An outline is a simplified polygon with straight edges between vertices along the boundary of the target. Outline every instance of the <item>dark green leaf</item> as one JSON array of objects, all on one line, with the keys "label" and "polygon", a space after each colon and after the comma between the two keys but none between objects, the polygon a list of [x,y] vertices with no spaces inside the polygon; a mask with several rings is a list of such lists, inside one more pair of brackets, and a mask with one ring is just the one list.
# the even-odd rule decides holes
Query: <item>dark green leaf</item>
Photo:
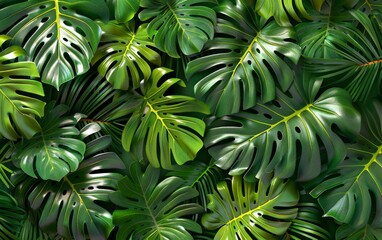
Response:
[{"label": "dark green leaf", "polygon": [[169,177],[159,182],[160,171],[149,166],[143,174],[139,164],[136,162],[130,166],[129,173],[126,177],[119,181],[117,192],[111,194],[110,198],[115,204],[123,209],[114,211],[113,216],[114,223],[119,226],[119,230],[117,234],[117,239],[148,239],[152,240],[159,239],[177,239],[192,240],[193,238],[189,231],[197,233],[201,233],[201,228],[199,224],[189,219],[183,218],[185,216],[201,212],[202,208],[196,203],[184,203],[197,196],[198,192],[189,186],[183,186],[184,182],[182,179],[175,177]]},{"label": "dark green leaf", "polygon": [[197,58],[189,63],[187,67],[187,78],[200,80],[195,86],[195,92],[198,97],[206,100],[214,114],[220,116],[238,112],[241,108],[246,109],[253,107],[256,103],[258,89],[261,93],[261,98],[265,103],[275,98],[276,84],[280,85],[283,91],[287,90],[293,79],[293,71],[285,61],[290,61],[296,64],[300,56],[300,47],[293,42],[295,34],[292,28],[278,26],[274,20],[267,24],[257,15],[247,1],[238,1],[236,5],[228,1],[224,1],[224,4],[220,4],[216,9],[218,13],[218,21],[215,38],[207,43],[202,57]]},{"label": "dark green leaf", "polygon": [[[275,176],[282,178],[288,178],[296,174],[298,180],[303,181],[310,180],[319,174],[325,158],[323,154],[327,155],[328,164],[327,168],[331,169],[344,159],[346,148],[342,140],[332,128],[336,125],[345,135],[354,136],[360,131],[360,117],[358,113],[353,107],[349,94],[342,89],[337,88],[329,89],[316,98],[317,91],[320,87],[319,81],[308,91],[304,91],[295,83],[288,91],[288,95],[278,91],[278,97],[271,103],[258,105],[252,109],[229,116],[225,116],[217,119],[210,124],[210,129],[206,132],[205,144],[209,149],[209,153],[217,160],[216,164],[223,169],[230,169],[230,175],[240,175],[244,173],[246,181],[253,181],[255,176],[259,177],[275,170]],[[320,147],[324,147],[326,153],[320,153]],[[303,81],[311,81],[305,77]],[[323,142],[323,146],[319,145],[319,141]]]},{"label": "dark green leaf", "polygon": [[336,236],[336,240],[377,240],[382,239],[382,228],[380,227],[376,227],[369,225],[367,225],[361,228],[354,228],[354,226],[345,224],[340,227],[337,231]]},{"label": "dark green leaf", "polygon": [[0,239],[5,240],[14,239],[14,240],[18,239],[17,234],[21,227],[21,223],[25,215],[25,211],[18,206],[16,200],[10,195],[4,191],[0,190]]},{"label": "dark green leaf", "polygon": [[214,27],[216,20],[216,15],[213,9],[202,5],[202,4],[214,2],[210,0],[146,0],[141,0],[141,7],[147,8],[139,13],[139,18],[143,21],[151,19],[147,29],[149,37],[154,41],[156,47],[167,53],[172,57],[180,57],[179,50],[184,54],[188,55],[200,52],[207,40],[213,38],[214,32]]},{"label": "dark green leaf", "polygon": [[133,19],[139,8],[140,2],[140,0],[106,0],[110,8],[111,5],[115,18],[118,22],[127,22]]},{"label": "dark green leaf", "polygon": [[40,122],[43,129],[29,140],[25,140],[17,144],[14,159],[24,172],[30,176],[37,178],[37,175],[44,180],[52,180],[59,181],[69,173],[73,172],[77,169],[79,164],[83,159],[86,148],[85,143],[80,138],[80,132],[75,126],[78,120],[72,116],[63,117],[69,108],[64,105],[59,105],[53,108],[53,104],[48,104],[46,110],[47,114]]}]

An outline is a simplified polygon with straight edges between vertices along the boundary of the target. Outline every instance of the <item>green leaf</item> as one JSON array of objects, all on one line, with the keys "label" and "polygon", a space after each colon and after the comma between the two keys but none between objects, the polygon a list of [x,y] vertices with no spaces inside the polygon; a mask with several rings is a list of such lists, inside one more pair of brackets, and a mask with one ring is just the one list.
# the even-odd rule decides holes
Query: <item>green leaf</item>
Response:
[{"label": "green leaf", "polygon": [[0,140],[0,181],[4,184],[6,188],[8,188],[13,185],[11,181],[8,176],[8,174],[12,174],[13,170],[6,164],[11,160],[7,160],[10,156],[14,150],[14,146],[11,141],[3,138],[1,139]]},{"label": "green leaf", "polygon": [[30,240],[50,240],[53,238],[51,238],[40,229],[38,225],[38,219],[39,215],[31,212],[28,212],[27,216],[22,222],[22,226],[19,232],[18,233],[17,239]]},{"label": "green leaf", "polygon": [[253,107],[257,100],[257,91],[261,92],[261,100],[266,102],[275,98],[276,84],[280,85],[282,90],[286,91],[292,82],[293,78],[293,72],[286,61],[296,64],[300,56],[300,47],[293,42],[295,34],[292,28],[278,26],[274,21],[266,24],[264,20],[257,15],[247,1],[238,1],[235,5],[229,1],[225,1],[216,8],[218,15],[218,21],[215,38],[207,43],[202,56],[190,62],[187,67],[187,79],[201,79],[195,86],[195,93],[197,97],[206,101],[215,115],[220,116],[238,112],[241,108],[246,109]]},{"label": "green leaf", "polygon": [[24,172],[30,176],[37,178],[37,175],[44,180],[52,180],[59,181],[69,173],[75,171],[78,167],[79,163],[83,160],[86,147],[85,143],[80,138],[80,132],[75,126],[77,122],[76,118],[72,116],[64,116],[68,109],[66,105],[59,105],[54,108],[54,104],[48,104],[46,109],[47,115],[39,122],[43,127],[40,133],[34,135],[31,139],[23,141],[17,144],[14,159]]},{"label": "green leaf", "polygon": [[147,24],[142,24],[135,32],[135,29],[129,29],[133,26],[118,25],[114,20],[106,24],[99,23],[103,31],[103,33],[99,47],[92,61],[93,66],[99,64],[98,69],[99,73],[103,76],[112,84],[115,89],[122,89],[127,90],[132,82],[133,88],[138,88],[142,79],[147,80],[151,74],[151,70],[150,63],[160,66],[161,62],[160,55],[149,47],[154,47],[154,45],[148,37],[147,32]]},{"label": "green leaf", "polygon": [[381,70],[382,61],[381,57],[382,53],[382,36],[380,22],[382,22],[382,14],[375,15],[370,18],[365,14],[359,11],[351,11],[352,16],[361,23],[364,30],[359,30],[356,25],[352,24],[347,25],[343,24],[341,28],[332,30],[327,44],[338,56],[337,58],[323,59],[308,59],[307,69],[312,72],[316,73],[319,77],[324,79],[324,83],[330,86],[336,85],[345,88],[350,94],[354,101],[360,101],[365,102],[381,93]]},{"label": "green leaf", "polygon": [[151,20],[147,28],[148,34],[155,44],[156,47],[165,52],[171,56],[176,58],[180,57],[179,50],[184,54],[188,55],[200,52],[207,40],[213,38],[214,32],[214,26],[216,22],[216,15],[213,9],[201,4],[212,3],[214,2],[210,0],[205,1],[201,0],[141,0],[141,6],[146,8],[139,13],[139,17],[141,21]]},{"label": "green leaf", "polygon": [[43,210],[39,221],[39,225],[42,230],[53,235],[58,234],[63,237],[69,239],[106,239],[114,227],[112,223],[112,216],[105,207],[109,202],[109,195],[114,192],[118,181],[122,176],[119,172],[124,169],[124,165],[118,156],[113,152],[99,151],[105,148],[105,141],[110,143],[110,138],[97,138],[87,144],[87,148],[97,149],[99,152],[90,151],[75,172],[70,173],[59,182],[53,181],[45,181],[38,179],[34,179],[19,172],[14,176],[16,191],[15,195],[19,202],[23,202],[34,211]]},{"label": "green leaf", "polygon": [[345,161],[338,166],[334,171],[328,173],[326,177],[322,179],[321,183],[311,191],[311,195],[316,198],[318,197],[318,200],[325,213],[325,216],[329,216],[342,223],[348,223],[356,227],[361,227],[366,225],[370,221],[374,221],[376,225],[382,225],[382,221],[380,209],[382,198],[381,192],[382,184],[381,172],[382,170],[382,142],[381,138],[382,134],[381,115],[382,117],[382,103],[379,101],[374,101],[363,107],[363,116],[362,114],[363,123],[361,135],[357,143],[348,145],[348,152]]},{"label": "green leaf", "polygon": [[375,240],[382,239],[382,228],[369,225],[367,225],[361,228],[355,228],[351,225],[346,224],[344,225],[343,225],[337,230],[336,235],[336,240]]},{"label": "green leaf", "polygon": [[[360,125],[360,116],[353,106],[349,95],[344,89],[333,88],[323,92],[320,96],[316,97],[318,91],[320,87],[320,82],[313,83],[311,79],[304,78],[300,81],[305,82],[311,81],[313,86],[304,91],[296,81],[286,94],[279,91],[276,99],[270,103],[264,104],[260,103],[254,108],[232,115],[218,118],[211,123],[205,137],[205,145],[209,148],[209,152],[216,161],[217,166],[223,169],[230,169],[229,175],[240,175],[245,173],[245,181],[253,181],[255,178],[274,171],[276,176],[282,178],[288,178],[296,175],[298,181],[307,181],[319,175],[321,168],[333,169],[336,165],[344,159],[346,150],[345,144],[333,129],[334,126],[338,127],[341,133],[351,137],[359,133]],[[326,152],[319,153],[322,146]],[[328,166],[323,165],[328,161]]]},{"label": "green leaf", "polygon": [[158,68],[153,70],[151,77],[141,88],[143,95],[141,98],[141,106],[136,109],[125,126],[122,136],[122,143],[125,150],[133,152],[140,160],[144,159],[144,154],[152,166],[158,168],[170,169],[172,165],[171,161],[172,157],[179,166],[190,160],[194,159],[197,153],[203,147],[203,141],[199,138],[204,135],[205,124],[201,119],[191,116],[185,115],[190,112],[208,114],[209,110],[207,106],[191,97],[180,95],[164,95],[168,88],[176,84],[184,86],[183,81],[177,78],[171,78],[164,81],[162,79],[164,75],[172,71],[166,68]]},{"label": "green leaf", "polygon": [[189,231],[201,234],[202,230],[199,224],[189,219],[183,218],[185,216],[197,213],[203,210],[198,204],[192,203],[185,203],[198,195],[198,192],[189,186],[183,186],[184,182],[182,179],[175,177],[168,177],[159,183],[160,171],[149,166],[143,174],[139,164],[136,162],[129,167],[129,174],[118,183],[118,191],[110,195],[112,202],[123,209],[114,211],[113,216],[113,221],[119,228],[117,235],[117,239],[147,239],[151,240],[158,239],[179,239],[192,240],[193,238]]},{"label": "green leaf", "polygon": [[294,207],[298,203],[299,197],[298,191],[293,181],[284,181],[278,178],[257,180],[254,184],[246,182],[239,176],[235,176],[231,181],[231,187],[227,186],[227,182],[222,182],[217,185],[217,192],[210,196],[210,202],[208,206],[211,212],[204,215],[202,219],[203,226],[207,229],[219,229],[214,239],[273,239],[277,239],[286,232],[291,222],[289,222],[297,216],[297,208]]},{"label": "green leaf", "polygon": [[44,114],[44,102],[36,98],[38,96],[44,96],[43,88],[41,83],[32,79],[39,76],[38,72],[34,63],[32,62],[15,62],[16,59],[24,55],[25,53],[20,47],[12,46],[4,49],[4,43],[12,38],[4,35],[0,35],[0,47],[2,47],[2,51],[0,53],[0,107],[0,135],[14,141],[23,136],[27,138],[31,138],[36,133],[41,130],[40,126],[34,116],[42,117]]},{"label": "green leaf", "polygon": [[222,180],[224,175],[220,169],[214,165],[216,161],[211,160],[209,164],[205,164],[203,161],[197,160],[181,166],[177,166],[174,170],[168,173],[167,176],[172,176],[179,177],[185,180],[185,185],[190,186],[196,189],[200,193],[197,200],[207,211],[208,198],[208,194],[212,194],[218,182]]},{"label": "green leaf", "polygon": [[84,73],[89,69],[89,64],[97,47],[101,34],[101,29],[92,19],[100,18],[104,20],[108,20],[108,15],[107,6],[104,0],[87,0],[83,1],[71,0],[32,0],[24,2],[14,1],[15,3],[0,10],[0,31],[4,32],[13,37],[13,43],[22,46],[26,51],[28,55],[26,59],[35,62],[39,70],[42,82],[47,83],[59,89],[60,85],[72,79],[77,75]]},{"label": "green leaf", "polygon": [[[301,20],[297,14],[300,13],[307,19],[312,19],[308,13],[305,8],[303,0],[257,0],[255,10],[261,16],[268,20],[272,15],[280,26],[292,26],[292,25],[288,17],[289,14],[294,20],[301,22]],[[316,6],[322,5],[323,0],[313,0]]]},{"label": "green leaf", "polygon": [[16,200],[10,195],[4,191],[0,190],[0,238],[5,240],[12,239],[16,240],[18,231],[21,227],[21,223],[25,215],[25,211],[18,206]]},{"label": "green leaf", "polygon": [[330,240],[334,238],[327,229],[327,221],[322,218],[322,211],[319,205],[310,199],[305,199],[297,205],[298,209],[298,213],[296,218],[292,220],[292,222],[287,232],[284,236],[282,240],[292,239],[297,240],[311,239],[314,240]]},{"label": "green leaf", "polygon": [[111,6],[114,13],[115,19],[119,22],[125,23],[133,19],[139,8],[140,2],[142,0],[106,0],[107,4],[108,2],[109,7]]}]

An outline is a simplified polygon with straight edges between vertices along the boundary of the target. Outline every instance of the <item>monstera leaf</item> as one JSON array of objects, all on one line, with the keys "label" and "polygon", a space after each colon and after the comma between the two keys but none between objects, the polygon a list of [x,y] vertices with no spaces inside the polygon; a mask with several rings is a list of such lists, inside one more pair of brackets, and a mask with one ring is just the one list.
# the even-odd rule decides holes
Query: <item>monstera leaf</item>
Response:
[{"label": "monstera leaf", "polygon": [[18,238],[16,239],[35,240],[50,240],[53,238],[49,238],[49,236],[40,229],[38,225],[38,220],[39,214],[31,213],[33,212],[28,212],[27,216],[22,222],[22,226],[19,232],[18,233]]},{"label": "monstera leaf", "polygon": [[382,22],[382,15],[378,14],[370,18],[365,14],[359,11],[351,11],[352,16],[361,23],[362,31],[352,24],[347,25],[343,24],[341,28],[337,29],[331,30],[330,37],[327,46],[332,48],[339,57],[328,59],[308,59],[309,64],[306,68],[325,79],[324,83],[330,86],[343,86],[350,94],[355,101],[365,102],[381,93],[381,80],[382,73],[381,68],[382,62],[381,58],[382,52],[382,36],[380,22]]},{"label": "monstera leaf", "polygon": [[349,144],[347,156],[344,162],[334,171],[328,174],[319,185],[311,191],[311,195],[318,198],[320,204],[324,211],[326,216],[332,217],[338,221],[344,223],[348,223],[356,227],[362,227],[371,221],[378,226],[382,226],[382,198],[381,194],[382,182],[381,174],[382,170],[382,124],[381,126],[382,102],[375,101],[365,106],[362,117],[363,121],[363,130],[361,133],[361,139],[356,144]]},{"label": "monstera leaf", "polygon": [[[306,11],[303,0],[297,0],[293,1],[289,0],[257,0],[256,3],[256,10],[260,15],[266,19],[268,19],[273,16],[278,24],[282,26],[290,26],[292,25],[289,20],[288,15],[290,15],[294,20],[302,22],[296,11],[295,8],[307,19],[311,19],[310,15]],[[322,6],[323,0],[313,0],[314,4],[318,7]]]},{"label": "monstera leaf", "polygon": [[18,239],[17,236],[18,231],[21,227],[21,223],[25,215],[25,211],[18,206],[16,201],[11,195],[1,190],[0,191],[0,239],[8,240],[9,239]]},{"label": "monstera leaf", "polygon": [[114,88],[127,90],[132,82],[133,88],[138,88],[142,79],[146,80],[150,77],[151,71],[150,63],[157,65],[161,65],[160,55],[149,47],[155,47],[151,40],[149,40],[147,33],[147,24],[143,24],[134,32],[134,24],[126,25],[119,25],[114,21],[112,21],[107,24],[100,23],[103,33],[99,47],[92,61],[93,64],[99,64],[98,69],[99,73],[103,76],[112,84]]},{"label": "monstera leaf", "polygon": [[274,99],[275,95],[276,83],[280,85],[283,91],[287,90],[293,79],[293,72],[284,59],[296,64],[300,56],[300,47],[291,41],[296,38],[292,28],[280,27],[273,21],[267,24],[261,17],[256,14],[248,1],[237,1],[236,5],[229,1],[225,1],[216,8],[218,15],[218,23],[216,29],[216,37],[207,43],[202,57],[197,58],[189,63],[187,67],[187,77],[192,80],[196,78],[201,80],[194,86],[197,97],[205,99],[215,115],[220,116],[238,112],[241,107],[245,109],[253,107],[256,103],[257,90],[261,91],[261,97],[264,102]]},{"label": "monstera leaf", "polygon": [[75,126],[78,120],[74,116],[64,117],[63,116],[69,108],[64,105],[59,105],[53,108],[53,104],[49,104],[46,109],[47,115],[39,123],[44,126],[40,133],[34,135],[31,139],[20,142],[16,147],[14,159],[25,173],[37,179],[37,175],[44,180],[52,180],[59,181],[70,172],[75,171],[78,167],[79,164],[83,159],[86,148],[85,143],[80,138],[80,132]]},{"label": "monstera leaf", "polygon": [[139,18],[143,21],[152,19],[147,27],[148,35],[154,42],[156,47],[165,52],[174,58],[180,57],[179,49],[183,54],[188,55],[200,52],[207,40],[213,38],[214,32],[214,27],[216,20],[216,15],[213,9],[202,5],[208,3],[216,3],[216,1],[208,0],[141,0],[141,6],[146,8],[139,13]]},{"label": "monstera leaf", "polygon": [[20,45],[27,51],[27,60],[31,60],[35,62],[39,70],[41,76],[42,82],[47,83],[59,89],[60,85],[72,79],[77,75],[84,73],[88,70],[90,61],[97,47],[101,34],[101,29],[92,19],[100,18],[107,21],[108,15],[107,6],[104,0],[87,0],[83,1],[73,0],[30,0],[22,2],[18,1],[13,1],[15,4],[5,7],[0,10],[0,32],[6,31],[8,35],[13,36],[13,43]]},{"label": "monstera leaf", "polygon": [[227,182],[222,182],[217,185],[217,192],[210,196],[210,202],[208,206],[211,212],[204,215],[202,219],[202,223],[206,229],[219,229],[214,239],[268,239],[266,240],[278,239],[284,234],[290,225],[290,221],[296,217],[297,213],[295,206],[298,202],[299,198],[298,190],[293,182],[274,178],[271,180],[267,178],[251,183],[246,182],[239,176],[234,176],[231,182],[231,187],[227,186]]},{"label": "monstera leaf", "polygon": [[101,137],[87,143],[87,152],[84,159],[75,172],[70,173],[59,182],[53,181],[45,181],[38,179],[31,178],[20,172],[14,175],[13,179],[16,187],[16,191],[15,195],[18,200],[34,211],[40,210],[42,211],[39,223],[40,229],[53,235],[58,234],[67,239],[106,239],[113,228],[112,219],[112,215],[103,206],[109,202],[109,197],[110,193],[114,192],[118,181],[122,176],[119,172],[124,168],[124,164],[115,153],[103,151],[112,140],[108,137]]},{"label": "monstera leaf", "polygon": [[[329,89],[316,98],[317,92],[321,87],[318,81],[306,90],[295,82],[286,95],[279,90],[275,100],[267,104],[259,104],[255,107],[247,111],[242,111],[236,114],[216,119],[210,125],[210,129],[206,132],[205,144],[213,158],[217,160],[215,164],[224,169],[230,169],[229,175],[240,175],[244,173],[246,181],[253,181],[255,176],[260,177],[265,174],[274,171],[276,176],[282,178],[287,178],[297,174],[297,180],[304,181],[317,177],[324,161],[329,161],[327,168],[331,169],[344,159],[346,150],[345,144],[333,129],[335,125],[344,135],[353,136],[359,132],[360,126],[360,117],[357,111],[353,108],[350,96],[345,90],[336,88]],[[320,146],[325,148],[327,159],[320,152]]]},{"label": "monstera leaf", "polygon": [[0,123],[0,135],[14,141],[21,136],[28,138],[32,137],[34,134],[41,130],[40,126],[34,116],[42,117],[44,114],[44,102],[36,98],[38,96],[44,96],[44,92],[41,83],[30,78],[39,77],[38,72],[34,63],[30,62],[14,62],[15,59],[22,57],[25,53],[20,47],[12,46],[4,49],[4,43],[12,38],[4,35],[0,35],[0,46],[2,50],[0,53]]},{"label": "monstera leaf", "polygon": [[118,183],[118,191],[111,194],[110,198],[115,204],[123,209],[114,211],[113,216],[114,223],[119,227],[117,234],[117,239],[178,239],[193,240],[192,236],[188,231],[199,233],[202,231],[200,225],[190,219],[183,218],[183,216],[194,214],[202,211],[202,208],[196,203],[184,203],[197,196],[198,192],[189,186],[183,186],[184,182],[182,179],[175,177],[168,177],[159,183],[160,171],[149,166],[143,174],[139,164],[136,162],[129,167],[129,174]]},{"label": "monstera leaf", "polygon": [[127,22],[133,19],[139,8],[140,2],[142,0],[106,0],[110,8],[113,10],[115,18],[118,22]]},{"label": "monstera leaf", "polygon": [[[191,97],[180,95],[169,95],[165,96],[164,94],[172,85],[177,84],[181,86],[185,86],[183,82],[177,78],[171,78],[164,81],[160,79],[165,75],[173,70],[162,68],[158,68],[153,70],[151,77],[141,88],[143,94],[140,106],[138,106],[125,126],[122,136],[122,143],[125,150],[133,152],[139,160],[143,160],[145,155],[153,167],[161,167],[165,169],[170,169],[172,165],[171,161],[172,157],[179,166],[186,162],[195,158],[196,154],[203,146],[203,141],[199,138],[204,135],[205,124],[201,119],[191,116],[185,114],[191,112],[208,114],[209,110],[207,106]],[[133,104],[137,104],[133,100]]]},{"label": "monstera leaf", "polygon": [[337,231],[336,236],[336,240],[375,240],[382,239],[382,228],[370,225],[366,225],[365,227],[359,228],[355,228],[351,225],[345,224],[340,227]]}]

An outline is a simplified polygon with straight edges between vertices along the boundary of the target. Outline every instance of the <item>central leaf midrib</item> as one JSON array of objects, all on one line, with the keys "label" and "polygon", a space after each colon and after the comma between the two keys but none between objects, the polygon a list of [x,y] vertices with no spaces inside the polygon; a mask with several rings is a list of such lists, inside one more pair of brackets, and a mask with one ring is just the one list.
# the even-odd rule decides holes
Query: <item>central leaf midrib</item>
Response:
[{"label": "central leaf midrib", "polygon": [[160,227],[159,227],[155,217],[151,209],[149,204],[148,203],[145,193],[145,189],[144,191],[141,181],[139,181],[139,185],[142,195],[146,208],[148,211],[157,230],[159,234],[160,235],[161,235],[160,231]]}]

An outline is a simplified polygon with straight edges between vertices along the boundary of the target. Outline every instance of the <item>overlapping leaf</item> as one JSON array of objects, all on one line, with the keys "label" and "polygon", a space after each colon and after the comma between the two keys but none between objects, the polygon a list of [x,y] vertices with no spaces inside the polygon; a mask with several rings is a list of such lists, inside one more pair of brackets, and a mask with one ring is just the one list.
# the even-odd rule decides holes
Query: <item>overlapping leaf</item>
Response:
[{"label": "overlapping leaf", "polygon": [[[230,169],[230,175],[240,175],[244,173],[246,181],[253,181],[255,176],[260,177],[265,174],[274,171],[276,176],[282,178],[288,178],[296,175],[298,180],[305,181],[318,176],[322,167],[321,163],[329,161],[327,168],[333,168],[344,159],[346,150],[345,144],[333,129],[336,125],[342,133],[349,136],[353,136],[357,134],[360,128],[360,117],[357,111],[353,108],[350,96],[345,90],[336,88],[329,89],[316,98],[321,83],[317,82],[306,91],[295,82],[286,95],[279,90],[277,99],[267,104],[259,104],[254,108],[232,115],[218,118],[211,123],[205,138],[205,144],[213,158],[217,160],[215,164],[224,169]],[[320,153],[320,147],[324,147],[326,153]]]},{"label": "overlapping leaf", "polygon": [[149,166],[143,174],[139,165],[136,161],[129,167],[129,173],[126,177],[119,181],[117,192],[111,194],[110,198],[115,204],[123,209],[114,211],[113,216],[114,223],[119,227],[116,239],[179,239],[192,240],[193,238],[189,231],[196,233],[201,233],[201,228],[199,224],[190,219],[184,218],[184,216],[200,213],[203,209],[198,204],[185,202],[197,196],[198,192],[189,186],[184,186],[184,181],[177,177],[168,177],[159,183],[160,171]]},{"label": "overlapping leaf", "polygon": [[103,76],[112,84],[114,88],[127,90],[131,84],[135,88],[139,87],[141,79],[147,80],[151,74],[151,69],[150,64],[160,65],[161,63],[160,55],[149,47],[154,47],[154,45],[148,37],[147,32],[147,24],[142,24],[135,32],[134,24],[126,25],[119,25],[114,21],[112,21],[107,24],[100,23],[103,33],[99,47],[92,61],[92,64],[99,64],[98,69],[99,73]]},{"label": "overlapping leaf", "polygon": [[78,120],[73,116],[63,117],[68,109],[65,105],[59,105],[53,108],[53,104],[49,104],[46,109],[47,115],[39,122],[44,128],[30,139],[21,142],[17,145],[14,158],[17,163],[26,174],[35,178],[39,177],[45,180],[52,180],[59,181],[69,173],[75,171],[80,163],[83,159],[86,148],[85,144],[80,138],[80,132],[75,126]]},{"label": "overlapping leaf", "polygon": [[14,172],[10,169],[8,165],[7,167],[7,162],[11,161],[10,160],[6,161],[11,155],[14,150],[14,147],[11,141],[8,140],[3,138],[4,139],[0,139],[0,182],[6,186],[4,187],[10,188],[8,187],[12,186],[12,182],[10,180],[8,175]]},{"label": "overlapping leaf", "polygon": [[381,93],[381,75],[382,35],[380,23],[382,19],[382,14],[373,15],[370,19],[366,14],[359,11],[352,11],[351,13],[356,20],[360,22],[364,30],[360,30],[354,25],[344,25],[339,29],[332,30],[327,44],[338,56],[337,58],[325,59],[309,59],[307,68],[321,77],[325,79],[325,83],[330,86],[334,85],[344,87],[351,95],[353,100],[365,102],[369,99],[374,97]]},{"label": "overlapping leaf", "polygon": [[[164,95],[168,88],[176,84],[184,87],[184,83],[179,78],[171,78],[164,81],[162,79],[164,75],[172,71],[172,70],[164,68],[156,68],[149,79],[141,88],[142,94],[140,106],[135,106],[134,112],[125,126],[122,136],[122,144],[126,151],[131,151],[137,156],[139,160],[143,160],[145,156],[153,167],[161,167],[165,169],[170,169],[172,165],[172,157],[179,166],[190,160],[194,159],[197,153],[202,148],[203,143],[200,137],[204,135],[205,124],[200,118],[185,115],[190,112],[208,114],[209,110],[207,106],[191,97],[180,95]],[[133,100],[133,104],[137,104]]]},{"label": "overlapping leaf", "polygon": [[348,223],[356,227],[361,227],[372,221],[377,226],[382,226],[382,197],[381,193],[382,185],[382,127],[381,123],[382,109],[382,105],[380,101],[375,101],[363,110],[363,129],[360,140],[355,144],[349,145],[346,159],[336,170],[329,173],[318,186],[311,191],[311,195],[317,198],[326,215],[332,217],[338,221],[344,223]]},{"label": "overlapping leaf", "polygon": [[116,154],[112,152],[105,152],[104,150],[111,138],[101,137],[88,143],[85,158],[76,171],[68,174],[60,182],[52,181],[44,181],[28,177],[20,172],[14,176],[14,180],[16,187],[15,197],[21,202],[25,202],[33,211],[43,210],[38,224],[42,230],[51,234],[55,235],[57,234],[68,239],[106,239],[114,227],[112,220],[112,215],[103,206],[109,202],[109,195],[115,191],[118,180],[123,177],[119,172],[124,168],[124,164]]},{"label": "overlapping leaf", "polygon": [[286,60],[296,64],[300,56],[300,47],[293,42],[295,34],[292,28],[278,26],[274,20],[267,24],[264,20],[255,13],[249,1],[237,1],[236,5],[229,1],[225,1],[217,7],[218,19],[215,38],[207,43],[202,56],[190,62],[187,67],[187,76],[192,79],[196,78],[201,80],[194,86],[197,97],[204,99],[209,105],[214,114],[220,116],[238,112],[241,108],[247,109],[256,105],[257,91],[261,92],[261,99],[265,102],[274,99],[277,83],[284,92],[290,85],[293,79],[293,72]]},{"label": "overlapping leaf", "polygon": [[0,191],[0,239],[9,240],[14,240],[18,239],[17,236],[18,231],[21,227],[21,223],[25,215],[25,211],[17,205],[16,201],[11,195],[1,190]]},{"label": "overlapping leaf", "polygon": [[382,228],[370,225],[367,225],[361,228],[354,228],[354,226],[345,224],[345,225],[340,226],[336,234],[336,240],[375,240],[382,239]]},{"label": "overlapping leaf", "polygon": [[44,114],[44,109],[45,103],[37,98],[40,96],[45,96],[41,82],[31,79],[39,76],[36,66],[33,62],[13,62],[18,58],[22,57],[25,53],[20,47],[14,46],[4,48],[5,42],[11,39],[10,37],[4,35],[0,35],[0,45],[3,49],[0,53],[0,135],[14,141],[21,137],[31,138],[36,133],[41,130],[40,126],[35,117],[42,117]]},{"label": "overlapping leaf", "polygon": [[97,19],[108,20],[108,15],[107,6],[104,0],[87,0],[83,1],[73,0],[32,0],[22,2],[13,0],[13,4],[0,9],[0,31],[8,34],[13,37],[13,43],[20,45],[26,50],[27,54],[26,59],[34,61],[38,68],[43,82],[51,85],[58,89],[60,85],[72,79],[77,75],[84,73],[89,69],[89,64],[97,47],[101,34],[101,28],[91,19]]},{"label": "overlapping leaf", "polygon": [[286,231],[292,222],[289,222],[297,216],[297,208],[295,207],[299,199],[299,195],[295,184],[290,181],[285,181],[276,178],[259,180],[254,183],[245,182],[240,176],[234,176],[231,182],[231,186],[227,186],[227,182],[222,182],[217,185],[217,192],[210,196],[210,202],[208,207],[212,212],[204,215],[202,219],[202,223],[206,229],[219,229],[214,239],[268,239],[266,240],[279,239]]},{"label": "overlapping leaf", "polygon": [[141,7],[147,8],[139,13],[139,18],[143,21],[151,19],[147,29],[149,37],[154,41],[156,47],[170,55],[172,57],[180,57],[180,52],[186,55],[188,55],[200,52],[207,40],[212,39],[214,34],[214,27],[216,20],[216,15],[213,9],[201,4],[212,3],[216,1],[208,0],[145,0],[141,0]]}]

